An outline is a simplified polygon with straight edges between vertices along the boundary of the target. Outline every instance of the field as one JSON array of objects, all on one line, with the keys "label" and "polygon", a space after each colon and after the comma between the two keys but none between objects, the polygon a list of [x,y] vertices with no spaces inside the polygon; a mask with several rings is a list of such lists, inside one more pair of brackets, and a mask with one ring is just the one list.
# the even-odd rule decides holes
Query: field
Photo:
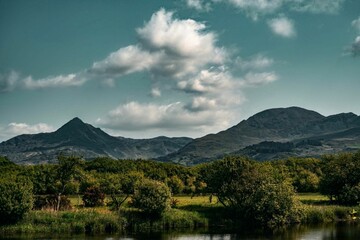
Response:
[{"label": "field", "polygon": [[[0,227],[0,235],[15,234],[38,234],[42,233],[46,234],[55,233],[59,234],[66,233],[90,233],[94,234],[105,233],[120,233],[130,231],[140,232],[185,229],[190,229],[225,226],[230,226],[234,227],[236,223],[226,217],[228,213],[224,207],[217,201],[216,197],[212,197],[212,202],[210,202],[210,196],[193,196],[180,195],[172,197],[176,203],[173,209],[167,211],[160,219],[156,220],[142,219],[138,214],[139,212],[129,207],[127,201],[119,212],[110,211],[107,206],[92,208],[85,208],[81,205],[82,201],[78,196],[71,196],[70,200],[73,206],[73,210],[56,212],[48,210],[32,211],[18,224]],[[299,210],[299,223],[308,224],[314,224],[341,221],[351,221],[356,220],[358,208],[340,206],[332,205],[327,197],[316,193],[310,193],[306,194],[297,194],[296,199],[300,201]],[[109,203],[109,198],[104,200]]]}]

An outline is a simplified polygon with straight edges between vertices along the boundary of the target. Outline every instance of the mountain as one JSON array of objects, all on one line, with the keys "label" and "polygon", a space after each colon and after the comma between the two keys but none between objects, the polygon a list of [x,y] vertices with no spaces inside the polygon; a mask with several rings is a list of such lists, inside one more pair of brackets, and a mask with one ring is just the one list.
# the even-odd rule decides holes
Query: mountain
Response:
[{"label": "mountain", "polygon": [[237,155],[245,155],[258,160],[266,160],[284,158],[291,156],[307,157],[346,151],[356,151],[360,149],[360,117],[352,113],[342,113],[325,117],[317,112],[296,107],[270,109],[260,112],[230,128],[215,134],[210,134],[197,139],[185,138],[170,138],[162,136],[150,139],[135,139],[111,136],[100,129],[85,123],[78,118],[73,119],[54,132],[29,135],[21,135],[4,142],[0,143],[0,155],[7,156],[12,162],[24,164],[33,163],[56,162],[58,154],[79,155],[87,159],[91,159],[102,156],[123,159],[156,159],[160,161],[172,162],[189,165],[210,161],[228,154]]},{"label": "mountain", "polygon": [[51,133],[29,134],[17,136],[7,141],[0,143],[0,155],[6,156],[15,163],[33,163],[56,162],[57,157],[60,153],[70,155],[80,155],[87,159],[90,159],[102,156],[106,156],[114,158],[129,159],[146,158],[156,158],[176,151],[191,141],[191,138],[177,138],[159,137],[151,139],[134,139],[111,136],[100,129],[85,123],[78,118],[74,118],[56,131]]},{"label": "mountain", "polygon": [[[232,154],[247,155],[255,159],[264,160],[290,156],[316,156],[327,153],[360,149],[360,136],[358,128],[360,127],[360,117],[352,113],[343,113],[326,117],[316,112],[297,107],[290,107],[288,108],[281,108],[269,109],[256,114],[255,115],[224,131],[214,134],[210,134],[194,140],[177,151],[159,159],[162,161],[170,161],[186,165],[190,165],[213,160],[221,157],[227,154]],[[318,143],[311,145],[311,143]]]}]

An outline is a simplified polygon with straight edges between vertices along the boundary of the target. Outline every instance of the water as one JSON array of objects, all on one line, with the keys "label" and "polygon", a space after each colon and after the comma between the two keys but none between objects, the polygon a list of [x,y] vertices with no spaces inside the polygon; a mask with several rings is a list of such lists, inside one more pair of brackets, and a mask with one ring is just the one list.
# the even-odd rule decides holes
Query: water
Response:
[{"label": "water", "polygon": [[360,224],[342,223],[344,224],[330,225],[326,225],[314,227],[303,226],[295,227],[279,233],[246,233],[242,232],[238,233],[221,233],[201,231],[184,233],[179,232],[175,233],[159,233],[139,234],[127,235],[123,236],[119,235],[111,235],[89,236],[82,235],[72,236],[68,235],[54,236],[12,236],[4,238],[0,237],[0,239],[25,240],[40,239],[47,239],[51,240],[56,239],[62,239],[83,240],[87,239],[92,240],[140,240],[144,239],[165,240],[233,240],[237,239],[248,240],[355,240],[360,239]]}]

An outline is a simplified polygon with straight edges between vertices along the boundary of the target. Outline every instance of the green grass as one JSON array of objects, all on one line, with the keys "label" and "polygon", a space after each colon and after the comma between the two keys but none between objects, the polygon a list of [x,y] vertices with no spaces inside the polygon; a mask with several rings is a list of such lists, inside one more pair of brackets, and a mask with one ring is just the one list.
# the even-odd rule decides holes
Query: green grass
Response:
[{"label": "green grass", "polygon": [[[26,234],[31,234],[46,233],[51,234],[56,233],[61,234],[106,233],[121,232],[127,230],[140,232],[185,229],[193,229],[199,227],[213,226],[220,227],[230,226],[234,223],[231,217],[233,213],[223,207],[214,196],[211,203],[208,196],[173,196],[177,201],[176,206],[163,214],[160,218],[152,219],[143,216],[139,210],[129,207],[128,202],[124,204],[119,213],[110,211],[106,206],[91,208],[86,208],[82,207],[82,201],[79,201],[78,196],[71,196],[70,200],[74,208],[70,211],[57,212],[44,210],[40,211],[32,211],[26,215],[25,219],[14,225],[0,226],[0,236],[13,233]],[[359,217],[358,214],[350,215],[353,210],[360,212],[360,207],[348,207],[333,205],[326,196],[321,195],[317,193],[308,193],[306,194],[297,194],[296,199],[300,201],[299,206],[299,213],[298,222],[304,224],[323,223],[339,221],[354,221],[353,217]],[[108,202],[109,198],[104,201]]]}]

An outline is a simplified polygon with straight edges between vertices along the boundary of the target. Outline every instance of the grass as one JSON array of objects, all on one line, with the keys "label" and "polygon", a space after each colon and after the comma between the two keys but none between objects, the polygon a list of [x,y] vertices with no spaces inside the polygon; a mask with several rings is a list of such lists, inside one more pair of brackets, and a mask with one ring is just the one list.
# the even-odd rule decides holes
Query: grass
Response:
[{"label": "grass", "polygon": [[[40,211],[32,211],[26,215],[25,219],[14,225],[0,226],[0,235],[18,233],[22,234],[55,233],[68,233],[73,234],[94,233],[98,234],[105,233],[118,233],[126,230],[140,232],[185,229],[194,229],[200,227],[214,226],[223,228],[232,224],[231,219],[231,213],[219,203],[214,196],[211,203],[208,196],[173,196],[177,203],[176,206],[163,214],[160,218],[152,219],[142,216],[138,210],[130,208],[126,202],[120,212],[112,212],[106,206],[93,208],[84,208],[80,203],[78,196],[71,196],[70,200],[74,208],[70,211],[57,212],[44,210]],[[360,213],[360,207],[348,207],[333,205],[326,196],[315,193],[299,194],[295,198],[300,201],[299,210],[299,222],[305,224],[325,223],[339,221],[353,221],[352,217],[356,216],[350,214],[354,210]],[[110,201],[107,198],[105,202]]]}]

